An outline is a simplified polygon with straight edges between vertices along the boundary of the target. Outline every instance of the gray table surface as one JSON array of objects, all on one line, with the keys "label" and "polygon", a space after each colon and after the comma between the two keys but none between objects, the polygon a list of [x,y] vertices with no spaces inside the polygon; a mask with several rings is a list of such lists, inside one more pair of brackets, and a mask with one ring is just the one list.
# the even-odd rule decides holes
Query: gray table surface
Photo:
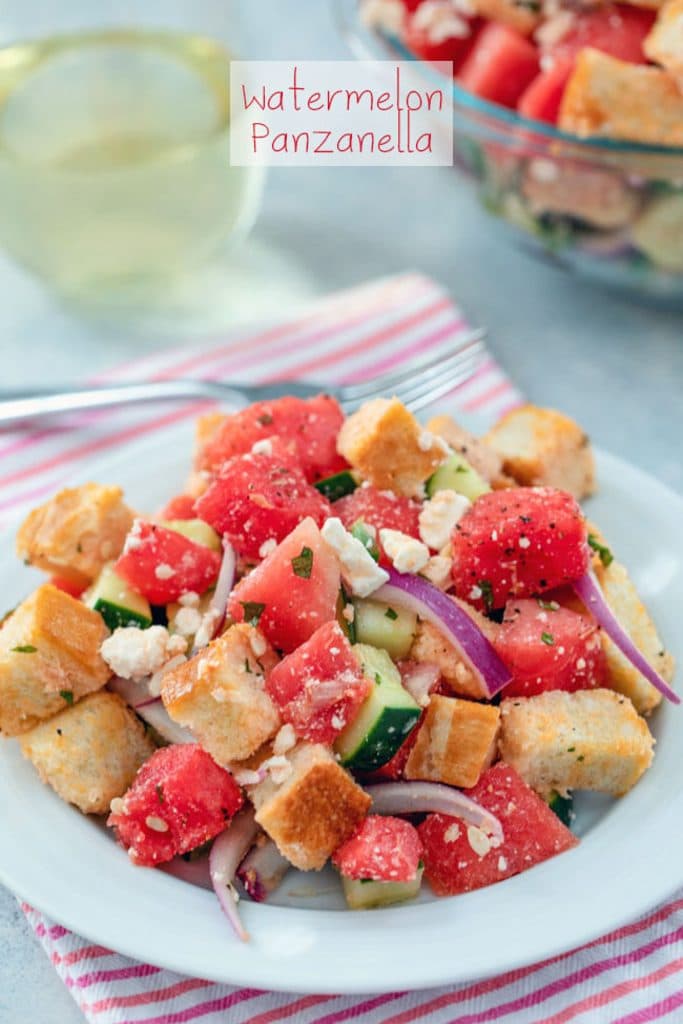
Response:
[{"label": "gray table surface", "polygon": [[[456,297],[472,320],[489,327],[491,349],[532,399],[572,412],[602,447],[624,456],[683,492],[683,460],[681,449],[683,374],[683,317],[599,292],[548,266],[533,262],[502,242],[493,224],[484,219],[469,193],[449,170],[350,170],[336,169],[285,169],[270,174],[261,217],[247,246],[235,255],[226,292],[200,324],[189,319],[181,330],[196,334],[254,318],[283,315],[312,296],[394,272],[416,269],[433,276]],[[44,383],[75,380],[85,372],[95,373],[151,347],[184,341],[178,324],[115,324],[88,319],[60,306],[39,284],[0,258],[0,360],[3,386],[35,385],[38,365]],[[76,1024],[83,1019],[30,932],[13,896],[0,887],[0,1024]],[[347,54],[335,34],[327,6],[314,0],[263,0],[249,12],[242,2],[243,54],[261,57],[343,57]],[[206,284],[206,294],[216,298],[216,275]]]}]

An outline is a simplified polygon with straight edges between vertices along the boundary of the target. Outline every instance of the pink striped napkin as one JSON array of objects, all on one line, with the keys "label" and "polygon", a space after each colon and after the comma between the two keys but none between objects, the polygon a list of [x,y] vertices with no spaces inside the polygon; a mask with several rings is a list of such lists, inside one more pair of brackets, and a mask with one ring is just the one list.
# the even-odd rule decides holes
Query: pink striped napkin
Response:
[{"label": "pink striped napkin", "polygon": [[[371,997],[299,996],[232,987],[184,977],[130,959],[81,939],[27,905],[22,909],[62,978],[91,1024],[181,1024],[192,1021],[238,1024],[338,1024],[349,1019],[375,1024],[482,1024],[493,1020],[512,1024],[600,1024],[641,1024],[660,1019],[683,1020],[682,970],[683,892],[642,919],[571,953],[477,983],[415,993],[394,993]],[[247,334],[200,349],[171,350],[150,355],[107,374],[100,380],[117,381],[190,376],[250,380],[305,376],[313,379],[352,382],[395,366],[419,352],[449,344],[467,327],[461,313],[434,283],[418,275],[403,275],[322,300],[297,320]],[[80,415],[61,429],[3,436],[0,445],[0,481],[1,487],[0,517],[16,513],[66,483],[92,459],[127,442],[196,415],[207,403],[186,404]],[[466,385],[440,402],[439,406],[492,420],[521,400],[517,391],[491,358]]]}]

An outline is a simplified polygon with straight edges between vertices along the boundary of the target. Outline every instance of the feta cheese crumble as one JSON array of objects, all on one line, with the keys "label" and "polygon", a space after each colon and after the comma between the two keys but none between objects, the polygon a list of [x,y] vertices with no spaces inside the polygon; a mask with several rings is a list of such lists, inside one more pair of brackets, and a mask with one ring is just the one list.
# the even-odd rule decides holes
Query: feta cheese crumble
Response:
[{"label": "feta cheese crumble", "polygon": [[380,538],[383,548],[396,570],[401,573],[418,573],[429,563],[430,555],[428,547],[420,541],[396,530],[384,528],[380,530]]},{"label": "feta cheese crumble", "polygon": [[431,557],[423,569],[421,573],[427,580],[440,589],[447,590],[452,581],[452,559],[440,555],[436,555]]},{"label": "feta cheese crumble", "polygon": [[202,615],[197,609],[192,607],[182,606],[177,612],[172,620],[172,624],[174,632],[186,637],[194,636],[201,626],[202,620]]},{"label": "feta cheese crumble", "polygon": [[283,755],[293,748],[297,744],[296,735],[292,725],[288,723],[281,727],[277,734],[273,743],[273,753],[276,755]]},{"label": "feta cheese crumble", "polygon": [[444,547],[450,540],[454,527],[471,505],[469,499],[451,490],[443,490],[437,492],[429,501],[425,502],[419,516],[419,530],[422,541],[431,549],[438,551]]},{"label": "feta cheese crumble", "polygon": [[124,627],[116,629],[113,634],[104,641],[100,649],[101,656],[114,673],[123,678],[138,681],[157,672],[167,662],[186,651],[186,640],[181,636],[172,636],[165,627],[155,625],[143,630],[136,627]]},{"label": "feta cheese crumble", "polygon": [[272,455],[272,443],[270,439],[263,439],[254,443],[251,449],[252,454],[259,454]]},{"label": "feta cheese crumble", "polygon": [[341,573],[343,581],[355,596],[367,597],[385,583],[389,577],[387,572],[379,567],[362,543],[345,529],[340,519],[333,517],[326,520],[322,527],[321,532],[324,540],[336,553],[341,564]]}]

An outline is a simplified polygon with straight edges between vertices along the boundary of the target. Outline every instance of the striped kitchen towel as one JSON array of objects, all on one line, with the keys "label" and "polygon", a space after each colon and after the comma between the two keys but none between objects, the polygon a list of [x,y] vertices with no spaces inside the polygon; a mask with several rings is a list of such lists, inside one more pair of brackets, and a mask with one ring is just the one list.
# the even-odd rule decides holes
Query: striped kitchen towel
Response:
[{"label": "striped kitchen towel", "polygon": [[[638,921],[569,954],[482,981],[434,990],[363,997],[282,994],[215,984],[135,962],[105,948],[88,943],[24,903],[23,908],[41,943],[87,1018],[92,1024],[183,1024],[191,1021],[232,1024],[338,1024],[351,1020],[367,1024],[482,1024],[501,1021],[505,1024],[639,1024],[662,1019],[683,1021],[683,892]],[[154,353],[98,378],[104,382],[194,376],[204,378],[255,380],[296,376],[349,383],[389,369],[419,353],[445,346],[468,327],[459,311],[435,284],[419,275],[403,275],[324,299],[295,321],[233,337],[212,346]],[[207,403],[186,403],[82,414],[54,429],[2,435],[0,443],[0,516],[9,518],[67,483],[94,459],[126,443],[195,416]],[[490,422],[521,399],[501,369],[490,357],[467,384],[439,402],[440,406]]]}]

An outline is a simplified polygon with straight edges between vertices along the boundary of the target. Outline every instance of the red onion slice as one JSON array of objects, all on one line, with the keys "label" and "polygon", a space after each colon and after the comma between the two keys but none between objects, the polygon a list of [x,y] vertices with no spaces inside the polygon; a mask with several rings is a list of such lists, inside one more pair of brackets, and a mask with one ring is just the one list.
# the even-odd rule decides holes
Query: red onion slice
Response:
[{"label": "red onion slice", "polygon": [[168,714],[160,698],[150,698],[149,693],[144,683],[137,683],[114,676],[108,683],[108,688],[122,697],[127,704],[164,739],[173,744],[196,743],[195,739],[190,732],[173,721]]},{"label": "red onion slice", "polygon": [[609,605],[599,584],[593,573],[589,571],[572,585],[576,594],[615,645],[639,672],[665,697],[674,704],[681,704],[681,699],[649,663],[633,642],[628,634],[619,622]]},{"label": "red onion slice", "polygon": [[195,860],[185,861],[182,855],[165,864],[158,866],[160,870],[189,884],[209,890],[213,888],[210,876],[208,854]]},{"label": "red onion slice", "polygon": [[441,673],[437,665],[424,662],[417,662],[406,660],[398,663],[402,684],[420,707],[425,707],[429,702],[429,696],[440,681]]},{"label": "red onion slice", "polygon": [[372,594],[374,599],[403,607],[416,613],[419,617],[432,623],[459,652],[471,667],[481,684],[485,694],[492,698],[512,680],[511,674],[498,656],[490,642],[479,629],[471,617],[449,597],[424,578],[411,574],[401,574],[389,568],[389,581]]},{"label": "red onion slice", "polygon": [[226,613],[228,599],[233,588],[235,580],[236,564],[236,557],[233,547],[225,536],[223,542],[223,556],[214,592],[208,609],[209,613],[216,616],[215,636],[218,633],[224,622]]},{"label": "red onion slice", "polygon": [[268,839],[263,845],[255,845],[242,862],[237,872],[237,877],[249,897],[256,902],[264,902],[268,896],[278,888],[291,866],[288,860],[282,855],[273,841]]},{"label": "red onion slice", "polygon": [[424,813],[440,813],[459,818],[502,841],[504,837],[502,826],[498,818],[458,790],[442,783],[419,782],[406,782],[384,783],[364,787],[366,792],[372,797],[372,812],[386,815]]},{"label": "red onion slice", "polygon": [[226,830],[214,842],[209,857],[209,866],[211,882],[222,909],[240,940],[245,942],[249,940],[249,936],[240,919],[237,907],[237,895],[234,885],[236,871],[252,844],[259,830],[254,817],[254,809],[248,808],[239,812]]}]

